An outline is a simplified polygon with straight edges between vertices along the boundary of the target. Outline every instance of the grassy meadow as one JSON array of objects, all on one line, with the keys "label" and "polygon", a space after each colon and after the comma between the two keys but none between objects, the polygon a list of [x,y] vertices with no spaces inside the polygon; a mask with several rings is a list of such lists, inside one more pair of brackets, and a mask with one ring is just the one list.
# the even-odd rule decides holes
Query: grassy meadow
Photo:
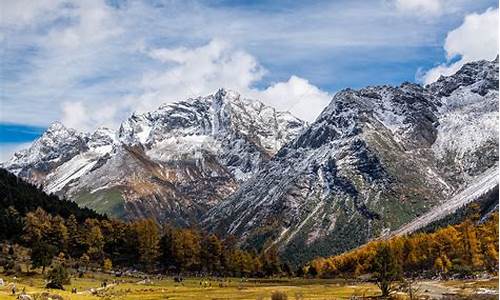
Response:
[{"label": "grassy meadow", "polygon": [[[139,278],[127,277],[117,278],[107,274],[97,273],[87,274],[84,278],[71,278],[71,284],[65,286],[65,291],[44,288],[44,278],[40,275],[15,277],[0,277],[5,281],[5,285],[0,288],[0,299],[16,299],[22,290],[33,299],[75,299],[138,299],[145,300],[168,299],[176,300],[185,299],[235,299],[248,300],[271,299],[272,294],[279,291],[287,295],[287,299],[359,299],[364,296],[369,297],[378,296],[381,291],[372,283],[356,283],[340,280],[312,279],[244,279],[234,278],[226,279],[223,283],[205,278],[187,278],[182,283],[176,283],[171,276],[158,279],[143,280]],[[418,293],[423,299],[439,299],[444,295],[449,298],[451,294],[459,295],[468,295],[467,299],[498,299],[498,295],[490,295],[493,291],[498,290],[498,278],[479,281],[427,281],[419,283],[420,287]],[[12,282],[17,286],[17,296],[12,295]],[[397,295],[397,299],[409,299],[402,293]],[[106,279],[108,283],[106,288],[101,288],[101,284]],[[72,288],[78,289],[76,294],[71,292]],[[450,299],[465,299],[459,296]]]}]

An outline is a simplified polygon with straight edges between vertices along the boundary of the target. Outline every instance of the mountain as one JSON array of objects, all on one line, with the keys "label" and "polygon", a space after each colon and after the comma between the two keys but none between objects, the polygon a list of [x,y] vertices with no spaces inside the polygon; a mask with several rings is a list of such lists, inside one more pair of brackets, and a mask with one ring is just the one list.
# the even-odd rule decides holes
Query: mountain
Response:
[{"label": "mountain", "polygon": [[[315,257],[336,254],[358,246],[373,238],[383,236],[427,213],[433,208],[452,203],[463,205],[477,197],[498,185],[498,58],[494,61],[482,61],[466,64],[454,75],[442,78],[427,87],[404,82],[400,87],[382,86],[369,87],[358,90],[348,89],[338,92],[314,123],[287,144],[251,179],[243,184],[238,191],[208,211],[204,220],[204,227],[215,232],[232,234],[240,238],[244,246],[260,248],[275,245],[282,251],[285,258],[292,262],[304,262]],[[478,188],[478,182],[489,183]],[[449,214],[452,209],[441,213]]]},{"label": "mountain", "polygon": [[105,219],[106,217],[98,214],[91,210],[86,208],[81,208],[72,201],[61,199],[53,195],[48,195],[33,185],[15,176],[4,169],[0,169],[0,184],[2,187],[0,190],[0,241],[15,239],[19,240],[22,234],[23,224],[22,218],[29,212],[34,212],[38,207],[53,215],[58,215],[67,219],[71,214],[75,216],[76,220],[83,223],[86,218]]},{"label": "mountain", "polygon": [[427,87],[407,82],[397,86],[374,86],[356,90],[348,89],[338,92],[316,120],[309,125],[285,112],[280,112],[257,101],[245,99],[235,92],[221,89],[213,95],[162,105],[155,111],[133,115],[122,124],[117,131],[101,128],[92,133],[80,133],[55,122],[29,149],[17,153],[2,167],[42,187],[47,192],[71,199],[80,205],[92,208],[99,212],[127,219],[153,217],[160,222],[170,222],[183,226],[200,223],[207,231],[236,236],[242,246],[260,249],[275,245],[289,262],[302,263],[316,256],[328,256],[354,248],[372,239],[415,231],[438,222],[458,209],[498,188],[498,58],[494,61],[480,61],[466,64],[454,75],[441,78]]},{"label": "mountain", "polygon": [[58,123],[52,124],[42,136],[27,149],[16,153],[12,159],[2,165],[9,171],[43,187],[45,191],[72,199],[77,203],[111,215],[126,218],[153,217],[160,222],[168,221],[180,225],[194,224],[204,212],[234,192],[245,181],[252,176],[287,142],[299,134],[307,124],[286,112],[280,112],[258,101],[245,99],[235,92],[221,89],[213,95],[163,105],[154,111],[143,114],[134,114],[120,126],[118,132],[101,127],[91,134],[77,132]]}]

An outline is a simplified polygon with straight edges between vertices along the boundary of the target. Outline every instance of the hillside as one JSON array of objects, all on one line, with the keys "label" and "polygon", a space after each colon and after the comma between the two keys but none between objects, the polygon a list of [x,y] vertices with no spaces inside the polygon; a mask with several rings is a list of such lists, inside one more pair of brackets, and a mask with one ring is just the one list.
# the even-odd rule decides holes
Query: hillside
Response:
[{"label": "hillside", "polygon": [[379,265],[382,253],[386,255],[385,259],[392,262],[391,266],[394,270],[388,271],[400,275],[393,277],[403,276],[407,278],[440,276],[446,278],[451,276],[460,277],[469,277],[478,272],[488,272],[494,274],[498,272],[498,212],[495,212],[482,223],[478,223],[477,215],[472,214],[459,224],[438,229],[432,232],[424,233],[419,233],[391,238],[387,240],[375,241],[341,255],[324,258],[317,258],[307,264],[304,269],[304,273],[319,277],[328,278],[339,276],[354,277],[380,272]]},{"label": "hillside", "polygon": [[117,131],[101,127],[93,133],[84,133],[69,129],[58,123],[52,124],[43,135],[28,148],[15,154],[13,158],[3,164],[7,170],[43,187],[44,191],[69,198],[81,205],[112,216],[128,219],[152,217],[159,222],[169,222],[185,226],[197,224],[202,214],[235,191],[244,182],[251,177],[288,141],[296,136],[305,126],[304,122],[285,112],[280,112],[256,100],[245,99],[235,92],[221,89],[215,94],[162,105],[155,111],[133,115],[121,124]]},{"label": "hillside", "polygon": [[312,124],[307,124],[286,112],[281,112],[258,101],[244,98],[236,92],[222,89],[212,95],[166,104],[151,112],[135,113],[116,130],[100,128],[93,133],[82,133],[55,123],[27,149],[20,151],[2,165],[9,171],[42,187],[44,191],[73,200],[78,204],[115,217],[130,220],[152,217],[155,221],[187,227],[200,224],[205,231],[224,236],[235,236],[242,247],[260,251],[276,246],[288,262],[299,264],[318,256],[325,256],[347,251],[376,238],[415,231],[447,216],[498,186],[498,58],[493,61],[479,61],[466,64],[454,74],[426,86],[406,82],[398,86],[371,86],[357,90],[347,89],[340,91]]},{"label": "hillside", "polygon": [[[481,61],[467,64],[454,75],[442,78],[428,87],[404,82],[400,87],[378,86],[357,90],[347,89],[337,93],[330,104],[312,124],[296,138],[284,146],[270,162],[234,194],[210,210],[206,215],[204,223],[208,229],[221,233],[227,232],[240,237],[245,245],[258,248],[277,245],[289,261],[304,262],[316,256],[324,256],[343,252],[363,244],[372,239],[389,233],[434,209],[442,217],[487,192],[498,184],[498,58],[494,61]],[[445,206],[450,208],[443,211],[438,208]]]},{"label": "hillside", "polygon": [[107,218],[87,208],[81,208],[75,202],[67,200],[62,200],[58,197],[54,195],[48,195],[37,187],[15,176],[4,169],[0,169],[0,240],[15,238],[19,238],[19,235],[22,229],[22,219],[28,212],[32,212],[39,208],[41,208],[50,214],[57,215],[67,218],[73,214],[79,222],[83,222],[86,218],[105,219]]}]

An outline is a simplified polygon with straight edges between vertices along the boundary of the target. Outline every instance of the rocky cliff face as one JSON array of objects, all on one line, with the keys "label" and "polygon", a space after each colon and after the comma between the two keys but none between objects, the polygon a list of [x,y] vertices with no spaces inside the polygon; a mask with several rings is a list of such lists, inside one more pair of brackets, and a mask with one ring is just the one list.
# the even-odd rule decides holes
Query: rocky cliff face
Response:
[{"label": "rocky cliff face", "polygon": [[57,123],[51,126],[44,135],[29,148],[16,154],[4,167],[16,174],[42,185],[46,191],[70,198],[78,203],[112,215],[126,218],[155,217],[159,222],[168,221],[183,225],[192,224],[209,208],[234,192],[242,182],[256,173],[278,150],[282,145],[299,134],[306,124],[286,112],[279,112],[255,100],[244,99],[234,92],[220,89],[216,94],[163,105],[158,110],[143,114],[134,114],[122,124],[117,132],[102,127],[92,134],[78,133]]},{"label": "rocky cliff face", "polygon": [[86,142],[86,136],[71,129],[67,129],[61,124],[56,122],[51,125],[41,137],[37,140],[27,149],[18,152],[8,161],[2,164],[13,173],[24,178],[29,178],[30,181],[36,184],[41,184],[47,175],[54,169],[63,164],[79,153],[86,151],[88,148]]},{"label": "rocky cliff face", "polygon": [[280,112],[257,101],[244,99],[235,92],[220,90],[216,94],[163,105],[158,110],[143,114],[134,114],[115,131],[102,128],[91,134],[77,132],[56,123],[28,149],[15,154],[3,167],[44,187],[46,191],[69,197],[78,203],[123,218],[153,217],[160,221],[186,225],[201,222],[208,231],[236,235],[245,246],[260,248],[276,245],[290,261],[299,262],[348,250],[376,237],[412,231],[478,197],[498,185],[498,59],[492,62],[483,61],[467,64],[453,76],[445,77],[426,87],[408,82],[397,87],[377,86],[357,90],[347,89],[337,93],[315,122],[309,126],[287,113]]},{"label": "rocky cliff face", "polygon": [[336,94],[330,104],[310,127],[283,147],[273,159],[234,194],[207,212],[204,223],[207,229],[222,233],[227,232],[241,237],[243,243],[253,247],[266,247],[272,244],[279,246],[287,258],[297,261],[305,261],[317,255],[329,255],[353,248],[372,238],[386,234],[409,222],[459,192],[478,176],[496,166],[498,161],[498,62],[481,61],[464,66],[457,74],[442,79],[427,87],[406,83],[398,87],[381,86],[355,90],[347,89]]}]

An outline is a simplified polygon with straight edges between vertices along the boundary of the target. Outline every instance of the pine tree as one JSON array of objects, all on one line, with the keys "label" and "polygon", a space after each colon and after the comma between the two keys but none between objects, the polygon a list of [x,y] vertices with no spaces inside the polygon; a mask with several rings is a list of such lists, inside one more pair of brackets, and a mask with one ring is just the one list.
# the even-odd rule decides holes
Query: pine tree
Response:
[{"label": "pine tree", "polygon": [[308,271],[308,275],[312,277],[313,278],[314,278],[319,275],[317,274],[319,273],[315,265],[311,265],[310,267],[309,265]]},{"label": "pine tree", "polygon": [[47,243],[43,241],[39,241],[34,243],[32,247],[31,256],[31,263],[34,268],[42,267],[42,275],[45,271],[45,268],[51,264],[53,258],[57,252],[57,248],[54,246]]},{"label": "pine tree", "polygon": [[272,246],[264,252],[263,257],[263,265],[264,273],[268,276],[281,273],[281,265],[276,247]]},{"label": "pine tree", "polygon": [[437,257],[434,262],[434,269],[439,273],[444,273],[444,265],[442,259],[439,257]]},{"label": "pine tree", "polygon": [[67,252],[68,248],[69,233],[63,218],[59,216],[56,216],[52,218],[51,224],[48,235],[48,242],[58,248],[58,252]]},{"label": "pine tree", "polygon": [[72,213],[66,220],[66,226],[68,234],[68,243],[67,241],[68,254],[73,257],[80,257],[84,252],[83,242],[76,217]]},{"label": "pine tree", "polygon": [[471,220],[466,220],[463,225],[463,239],[465,254],[465,259],[469,266],[475,269],[479,269],[483,266],[483,262],[482,258],[481,249],[477,235],[476,228]]},{"label": "pine tree", "polygon": [[79,260],[81,265],[82,264],[84,266],[85,270],[89,270],[88,269],[90,262],[90,258],[85,252],[80,258]]},{"label": "pine tree", "polygon": [[103,236],[97,220],[87,219],[85,223],[86,227],[87,227],[85,240],[87,247],[87,253],[90,258],[92,262],[100,262],[104,254],[103,250],[104,244],[104,238]]},{"label": "pine tree", "polygon": [[71,284],[70,283],[70,277],[68,271],[61,265],[56,265],[48,274],[47,278],[48,280],[47,288],[60,289],[64,289],[63,285]]},{"label": "pine tree", "polygon": [[51,228],[51,217],[43,209],[39,208],[33,212],[27,213],[25,219],[25,225],[23,229],[23,240],[26,242],[28,246],[32,246],[42,240],[46,240]]},{"label": "pine tree", "polygon": [[195,271],[199,270],[200,265],[201,261],[201,238],[199,234],[196,230],[190,229],[182,229],[174,232],[172,239],[172,255],[174,259],[175,264],[179,271],[184,271],[188,270]]},{"label": "pine tree", "polygon": [[137,233],[138,243],[139,260],[144,264],[147,270],[151,270],[155,261],[159,255],[159,243],[160,239],[158,225],[151,219],[145,219],[134,222],[134,227]]},{"label": "pine tree", "polygon": [[223,249],[222,243],[217,236],[212,234],[207,237],[204,242],[203,253],[203,262],[208,272],[212,273],[220,271],[222,266],[221,261]]},{"label": "pine tree", "polygon": [[381,243],[378,248],[373,262],[373,277],[382,292],[382,296],[385,297],[389,296],[393,288],[393,282],[398,281],[401,277],[401,271],[400,266],[397,261],[393,251],[386,243]]}]

